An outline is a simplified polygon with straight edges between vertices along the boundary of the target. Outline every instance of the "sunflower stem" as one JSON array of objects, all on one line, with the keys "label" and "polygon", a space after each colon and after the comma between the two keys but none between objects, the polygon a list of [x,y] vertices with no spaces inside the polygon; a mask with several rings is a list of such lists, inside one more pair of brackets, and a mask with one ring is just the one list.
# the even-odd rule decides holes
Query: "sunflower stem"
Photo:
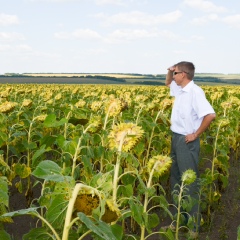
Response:
[{"label": "sunflower stem", "polygon": [[114,203],[116,204],[117,196],[117,190],[119,170],[120,168],[121,153],[124,140],[124,139],[127,135],[127,131],[126,133],[124,133],[120,140],[120,143],[118,148],[118,152],[116,164],[114,170],[113,188],[113,194],[112,198]]},{"label": "sunflower stem", "polygon": [[[149,196],[148,194],[148,190],[151,186],[152,184],[152,180],[153,176],[156,166],[159,163],[157,162],[156,162],[153,167],[150,173],[147,185],[147,190],[145,194],[144,205],[143,210],[143,214],[147,212],[148,200]],[[142,225],[141,228],[141,238],[139,239],[144,240],[145,238],[145,225]]]}]

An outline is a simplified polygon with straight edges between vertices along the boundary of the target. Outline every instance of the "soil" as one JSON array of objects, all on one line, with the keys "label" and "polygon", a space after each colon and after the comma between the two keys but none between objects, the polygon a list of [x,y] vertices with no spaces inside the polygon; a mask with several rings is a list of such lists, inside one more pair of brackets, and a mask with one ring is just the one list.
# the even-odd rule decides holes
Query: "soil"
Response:
[{"label": "soil", "polygon": [[[199,240],[239,240],[237,237],[238,228],[240,225],[240,165],[240,159],[236,160],[236,157],[231,157],[230,161],[229,178],[229,184],[227,188],[222,192],[221,200],[215,210],[211,216],[211,226],[206,229],[203,228],[199,235]],[[11,235],[13,240],[21,240],[23,235],[28,232],[31,228],[35,227],[37,223],[37,219],[29,216],[21,216],[17,217],[14,217],[14,223],[8,224],[5,225],[5,230]],[[28,201],[25,196],[18,191],[14,185],[10,188],[10,211],[15,211],[21,209],[28,208]],[[33,192],[31,194],[31,200],[39,198],[40,193],[40,185],[33,188]],[[155,236],[147,239],[149,240],[159,240],[159,237]],[[188,238],[184,237],[183,236],[183,240]]]}]

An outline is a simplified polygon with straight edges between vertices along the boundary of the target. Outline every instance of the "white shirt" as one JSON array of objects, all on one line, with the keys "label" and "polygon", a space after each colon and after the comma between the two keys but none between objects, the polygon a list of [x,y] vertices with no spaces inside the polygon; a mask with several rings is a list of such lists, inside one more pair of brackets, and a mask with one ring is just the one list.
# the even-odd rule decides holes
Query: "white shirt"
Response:
[{"label": "white shirt", "polygon": [[170,95],[175,97],[174,103],[171,116],[171,130],[176,133],[184,135],[195,133],[200,126],[204,117],[205,116],[212,113],[215,113],[214,110],[206,98],[203,90],[192,81],[183,88],[177,85],[175,81],[172,81],[170,85]]}]

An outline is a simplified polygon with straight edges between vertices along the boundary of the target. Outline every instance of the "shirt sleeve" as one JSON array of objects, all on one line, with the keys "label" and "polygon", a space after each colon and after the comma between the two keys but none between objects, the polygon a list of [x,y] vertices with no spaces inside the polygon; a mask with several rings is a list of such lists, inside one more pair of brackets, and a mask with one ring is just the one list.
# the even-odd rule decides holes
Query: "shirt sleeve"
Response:
[{"label": "shirt sleeve", "polygon": [[204,91],[200,88],[196,90],[195,89],[193,100],[193,107],[198,116],[198,118],[201,118],[209,114],[215,113],[215,112],[213,108],[207,99],[206,99]]}]

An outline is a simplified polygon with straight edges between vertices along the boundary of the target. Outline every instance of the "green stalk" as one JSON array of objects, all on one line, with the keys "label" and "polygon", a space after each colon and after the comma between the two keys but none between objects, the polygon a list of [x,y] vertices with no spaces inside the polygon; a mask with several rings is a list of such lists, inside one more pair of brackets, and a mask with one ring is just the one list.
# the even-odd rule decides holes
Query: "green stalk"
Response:
[{"label": "green stalk", "polygon": [[127,134],[127,131],[122,137],[120,140],[120,143],[118,149],[118,153],[115,167],[114,168],[113,188],[113,194],[112,198],[114,203],[116,203],[117,197],[118,181],[119,178],[118,178],[120,166],[121,154],[123,143],[124,139]]},{"label": "green stalk", "polygon": [[[147,185],[147,189],[149,189],[150,188],[152,184],[152,180],[155,169],[158,163],[159,162],[156,162],[153,167],[150,173]],[[149,195],[148,196],[148,192],[147,190],[145,194],[144,205],[143,210],[143,214],[147,212],[148,201]],[[141,228],[141,238],[139,239],[144,240],[145,238],[145,225],[142,225]]]},{"label": "green stalk", "polygon": [[[68,240],[69,238],[69,233],[70,229],[74,223],[75,223],[78,218],[76,218],[72,221],[71,222],[72,216],[72,214],[74,209],[74,205],[79,192],[81,189],[82,188],[87,188],[92,190],[95,189],[91,187],[83,184],[81,183],[77,183],[74,188],[70,199],[69,202],[66,214],[64,226],[63,231],[62,240]],[[98,193],[99,198],[100,200],[100,196]],[[89,232],[88,230],[87,234]],[[82,239],[81,237],[80,239]]]},{"label": "green stalk", "polygon": [[[211,177],[212,181],[214,177],[214,171],[215,167],[214,160],[216,156],[217,146],[217,142],[219,134],[221,123],[220,123],[217,130],[217,134],[216,134],[214,146],[213,157],[211,172]],[[210,217],[211,212],[210,208],[212,204],[212,183],[210,186],[209,193],[208,197],[210,205],[209,203],[208,205],[208,217]]]},{"label": "green stalk", "polygon": [[[151,146],[154,133],[155,126],[154,128],[153,126],[151,133],[148,146],[147,151],[146,158],[144,159],[148,159],[149,158],[150,148]],[[162,110],[160,110],[157,115],[154,122],[155,124],[157,121],[159,116],[162,112]]]},{"label": "green stalk", "polygon": [[74,176],[74,172],[76,167],[76,163],[79,152],[80,151],[82,138],[84,135],[92,125],[93,125],[95,124],[90,124],[83,132],[80,138],[79,138],[77,146],[75,152],[73,159],[72,172],[72,177]]},{"label": "green stalk", "polygon": [[39,215],[35,215],[44,222],[51,230],[55,236],[55,237],[57,240],[61,240],[59,236],[55,230],[49,222],[44,218],[40,215],[38,214]]},{"label": "green stalk", "polygon": [[182,182],[180,189],[179,196],[178,194],[178,199],[177,214],[176,227],[175,240],[178,240],[179,238],[179,226],[180,222],[181,210],[181,202],[184,189],[184,185],[183,185],[184,183]]},{"label": "green stalk", "polygon": [[136,121],[136,125],[138,125],[139,118],[140,114],[142,111],[143,107],[141,107],[138,113]]},{"label": "green stalk", "polygon": [[71,220],[75,202],[77,197],[80,190],[84,185],[80,183],[77,183],[75,186],[74,191],[73,189],[72,195],[69,201],[69,202],[65,219],[65,222],[63,230],[62,240],[68,240]]}]

